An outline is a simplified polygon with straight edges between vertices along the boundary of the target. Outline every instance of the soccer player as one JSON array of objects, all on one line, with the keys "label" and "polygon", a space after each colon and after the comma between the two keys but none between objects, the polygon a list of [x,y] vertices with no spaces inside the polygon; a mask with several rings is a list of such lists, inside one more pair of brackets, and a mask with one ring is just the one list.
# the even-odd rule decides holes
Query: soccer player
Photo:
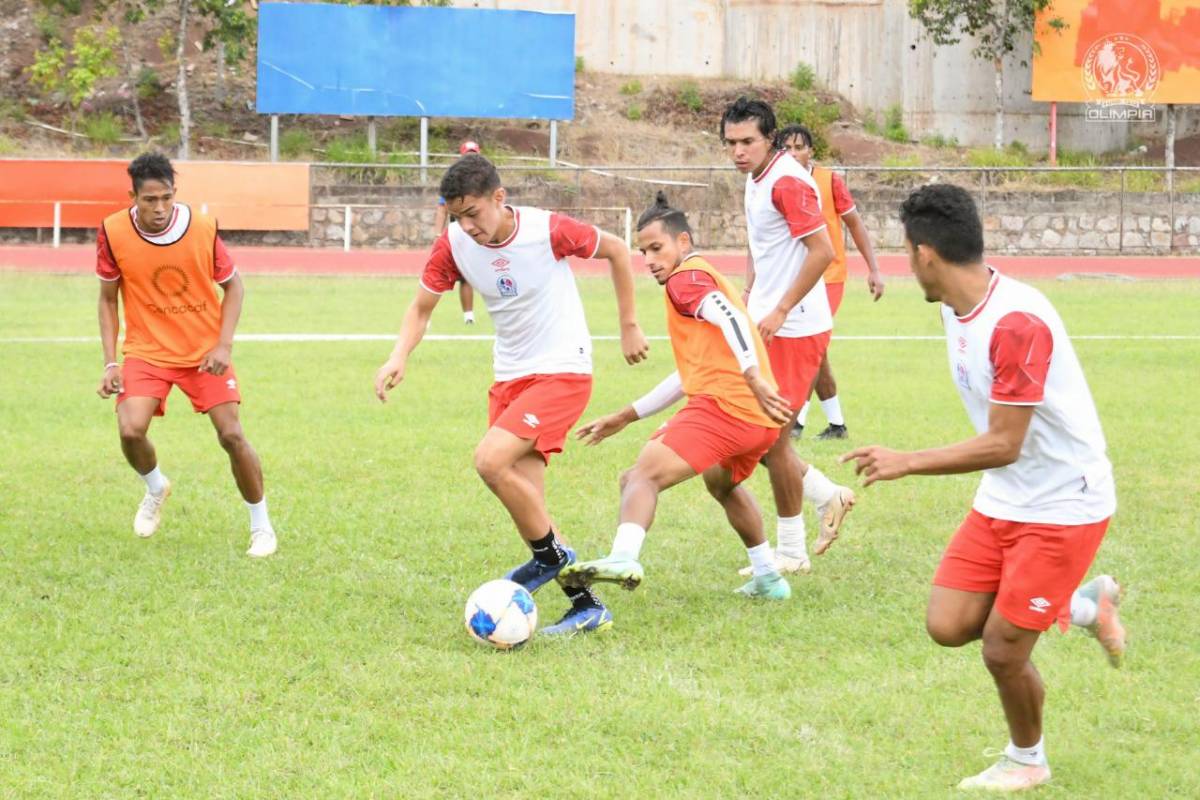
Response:
[{"label": "soccer player", "polygon": [[[821,210],[817,187],[808,170],[775,146],[776,122],[772,108],[764,102],[741,97],[725,109],[720,124],[721,137],[736,168],[746,175],[745,209],[751,258],[747,276],[746,305],[763,338],[779,391],[797,413],[808,398],[831,336],[832,321],[827,294],[821,280],[834,252]],[[851,489],[834,484],[818,469],[800,460],[788,438],[794,419],[780,431],[779,440],[765,456],[778,517],[775,560],[782,574],[810,571],[802,504],[805,494],[817,505],[821,528],[813,552],[820,556],[838,536],[840,525],[856,500]]]},{"label": "soccer player", "polygon": [[905,453],[878,446],[861,447],[842,457],[854,461],[866,484],[908,476],[984,472],[970,512],[950,541],[934,577],[926,621],[929,636],[940,645],[954,648],[982,638],[982,657],[996,684],[1011,738],[999,761],[978,775],[964,779],[959,788],[1010,791],[1030,788],[1051,779],[1042,737],[1043,682],[1029,657],[1040,635],[1057,621],[1077,625],[1095,635],[1115,667],[1125,650],[1125,632],[1117,615],[1121,588],[1111,576],[1101,575],[1081,586],[1116,508],[1114,481],[1096,408],[1064,324],[1049,301],[1038,290],[998,273],[984,262],[982,225],[970,195],[960,187],[938,183],[916,190],[900,208],[911,268],[928,302],[941,302],[951,373],[977,435],[952,445]]},{"label": "soccer player", "polygon": [[[819,190],[823,215],[829,230],[835,256],[823,276],[832,316],[836,316],[844,295],[847,272],[844,227],[850,234],[868,266],[867,286],[876,302],[883,296],[884,281],[877,264],[868,232],[845,182],[837,173],[813,162],[813,141],[811,132],[804,125],[789,125],[779,130],[778,139],[781,147],[810,172]],[[815,391],[827,420],[827,428],[817,436],[817,440],[846,439],[848,433],[827,351],[816,378]],[[811,403],[807,397],[792,430],[793,439],[802,435]]]},{"label": "soccer player", "polygon": [[[473,310],[473,291],[469,283],[460,280],[459,285],[460,302],[463,313],[464,324],[473,325],[475,321]],[[450,220],[450,216],[446,208],[445,198],[439,194],[435,215],[434,234],[435,241],[444,233]],[[480,154],[480,146],[474,140],[466,140],[460,146],[460,157],[471,153]]]},{"label": "soccer player", "polygon": [[[250,557],[267,557],[276,551],[277,539],[267,512],[260,459],[245,437],[237,414],[241,400],[231,356],[234,334],[244,301],[244,286],[220,237],[215,220],[175,201],[175,173],[169,160],[159,153],[145,153],[128,166],[133,207],[107,216],[98,232],[96,273],[100,279],[99,326],[106,367],[97,393],[104,399],[114,395],[121,445],[125,457],[147,486],[134,520],[134,533],[148,538],[158,530],[172,485],[159,467],[154,446],[146,436],[152,418],[166,413],[166,399],[173,385],[186,393],[195,411],[209,415],[220,443],[229,455],[234,478],[250,514]],[[123,365],[115,358],[119,324],[118,297],[124,305],[125,334]],[[218,300],[216,285],[224,292]]]},{"label": "soccer player", "polygon": [[749,491],[741,486],[770,447],[779,439],[780,427],[792,418],[788,402],[777,393],[765,347],[733,285],[703,258],[692,252],[692,235],[684,212],[670,207],[662,192],[638,221],[638,244],[655,279],[664,286],[668,325],[677,371],[646,395],[620,411],[586,424],[576,434],[591,446],[616,433],[634,421],[656,414],[686,395],[689,401],[644,446],[634,466],[621,476],[620,522],[609,557],[567,566],[557,577],[565,587],[586,587],[597,581],[613,582],[634,590],[644,577],[638,557],[662,491],[701,474],[709,492],[723,507],[727,518],[747,549],[754,577],[737,591],[747,597],[781,600],[790,598],[790,586],[777,570],[764,534],[761,512]]},{"label": "soccer player", "polygon": [[[636,320],[629,250],[621,239],[563,215],[531,207],[509,207],[496,168],[481,155],[468,154],[448,169],[439,186],[454,221],[435,243],[391,356],[375,375],[375,392],[381,402],[404,377],[409,356],[422,339],[431,314],[442,295],[460,280],[468,282],[483,299],[495,324],[494,383],[488,394],[489,428],[475,450],[474,463],[479,476],[507,509],[522,539],[532,551],[532,558],[504,575],[533,592],[555,577],[576,555],[561,539],[545,505],[544,477],[551,455],[562,451],[566,435],[585,409],[592,389],[591,339],[567,256],[608,259],[619,312],[622,352],[630,365],[645,359],[649,346]],[[612,624],[612,614],[589,589],[567,589],[572,606],[560,622],[543,630],[542,634],[567,634],[604,629]]]}]

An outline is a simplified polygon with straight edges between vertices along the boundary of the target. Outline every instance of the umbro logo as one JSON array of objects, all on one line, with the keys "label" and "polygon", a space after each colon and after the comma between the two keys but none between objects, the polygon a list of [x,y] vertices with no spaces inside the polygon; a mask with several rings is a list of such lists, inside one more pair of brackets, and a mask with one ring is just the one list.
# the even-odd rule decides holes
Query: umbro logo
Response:
[{"label": "umbro logo", "polygon": [[491,262],[491,264],[497,272],[506,271],[511,261],[502,256],[501,256]]},{"label": "umbro logo", "polygon": [[1047,608],[1051,605],[1050,601],[1043,597],[1035,597],[1030,600],[1029,610],[1045,614]]},{"label": "umbro logo", "polygon": [[532,413],[526,413],[523,418],[524,423],[529,427],[534,428],[541,424],[538,417]]},{"label": "umbro logo", "polygon": [[226,385],[228,389],[232,390],[236,389],[237,385],[236,380],[231,378],[226,380]]}]

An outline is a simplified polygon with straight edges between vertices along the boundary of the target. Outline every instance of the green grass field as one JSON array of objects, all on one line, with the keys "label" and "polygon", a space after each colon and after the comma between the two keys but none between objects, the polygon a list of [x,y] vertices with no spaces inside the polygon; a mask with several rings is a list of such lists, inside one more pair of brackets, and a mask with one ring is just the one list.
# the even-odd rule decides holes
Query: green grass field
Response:
[{"label": "green grass field", "polygon": [[[491,797],[952,797],[957,780],[990,764],[982,751],[1007,742],[1001,711],[977,647],[941,650],[923,632],[924,601],[941,549],[967,509],[978,477],[916,478],[863,491],[841,539],[783,605],[754,605],[731,595],[746,555],[698,481],[666,493],[643,554],[648,578],[637,592],[606,591],[617,625],[604,636],[540,642],[508,655],[479,647],[463,631],[462,606],[470,590],[526,557],[503,510],[474,474],[470,453],[485,427],[490,344],[433,340],[421,346],[387,407],[372,398],[372,374],[391,348],[388,342],[240,343],[235,350],[247,433],[262,457],[281,551],[262,563],[246,558],[247,516],[210,427],[177,392],[150,431],[175,490],[160,534],[138,541],[130,524],[143,487],[120,455],[111,403],[95,397],[103,359],[96,343],[11,343],[13,337],[96,336],[94,278],[0,274],[0,796],[16,798]],[[1080,340],[1076,344],[1099,406],[1117,473],[1120,509],[1095,565],[1126,582],[1131,649],[1123,670],[1110,670],[1096,643],[1077,632],[1047,635],[1034,655],[1048,686],[1046,740],[1055,779],[1040,797],[1200,797],[1200,570],[1195,541],[1200,442],[1195,416],[1200,358],[1200,283],[1041,283],[1075,335],[1180,335],[1187,340]],[[931,445],[970,434],[939,340],[835,340],[832,353],[854,444]],[[242,333],[392,333],[416,284],[406,279],[250,277]],[[560,526],[586,557],[605,553],[615,526],[618,478],[657,423],[643,422],[594,450],[570,445],[549,472],[549,504]],[[855,283],[838,319],[842,335],[938,335],[938,317],[910,281],[894,281],[876,306]],[[596,388],[588,415],[610,411],[652,386],[672,367],[667,342],[654,340],[649,364],[627,368],[612,340],[596,343]],[[594,335],[615,333],[615,304],[604,280],[581,280]],[[648,334],[665,332],[660,290],[646,278],[639,282],[640,317]],[[837,480],[853,479],[834,459],[847,446],[805,440],[800,451]],[[487,332],[462,328],[453,297],[435,315],[434,333]],[[557,620],[567,603],[552,585],[537,594],[542,622]],[[765,473],[750,479],[774,526]]]}]

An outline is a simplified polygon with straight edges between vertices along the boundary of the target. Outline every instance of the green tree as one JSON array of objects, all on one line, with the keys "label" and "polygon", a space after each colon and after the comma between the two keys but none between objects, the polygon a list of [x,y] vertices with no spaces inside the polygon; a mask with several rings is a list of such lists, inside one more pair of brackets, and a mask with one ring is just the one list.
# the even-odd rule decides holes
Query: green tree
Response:
[{"label": "green tree", "polygon": [[54,38],[36,53],[34,62],[27,70],[33,83],[49,95],[60,95],[75,113],[83,101],[92,96],[100,79],[117,75],[113,49],[119,45],[120,35],[116,28],[84,27],[75,32],[70,49],[60,39]]},{"label": "green tree", "polygon": [[[966,37],[971,37],[977,42],[971,53],[976,57],[991,60],[995,71],[995,103],[994,148],[1003,148],[1004,115],[1004,97],[1003,66],[1005,57],[1009,56],[1033,29],[1037,14],[1051,5],[1054,0],[909,0],[909,15],[921,23],[929,37],[938,45],[956,44]],[[1060,16],[1049,20],[1050,27],[1060,31],[1067,26]]]}]

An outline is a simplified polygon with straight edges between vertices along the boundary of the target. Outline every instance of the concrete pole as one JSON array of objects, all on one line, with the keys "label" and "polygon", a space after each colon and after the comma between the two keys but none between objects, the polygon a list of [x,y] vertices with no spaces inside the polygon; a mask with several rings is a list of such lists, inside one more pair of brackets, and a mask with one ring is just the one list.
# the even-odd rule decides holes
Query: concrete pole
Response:
[{"label": "concrete pole", "polygon": [[427,182],[428,150],[428,128],[429,118],[424,116],[420,118],[420,153],[419,157],[420,169],[420,182],[423,184]]},{"label": "concrete pole", "polygon": [[549,163],[549,167],[557,167],[557,120],[550,120]]},{"label": "concrete pole", "polygon": [[377,156],[377,136],[376,121],[373,116],[367,116],[367,138],[369,151],[373,158]]},{"label": "concrete pole", "polygon": [[278,115],[272,114],[270,118],[270,162],[276,162],[279,160],[279,119]]}]

